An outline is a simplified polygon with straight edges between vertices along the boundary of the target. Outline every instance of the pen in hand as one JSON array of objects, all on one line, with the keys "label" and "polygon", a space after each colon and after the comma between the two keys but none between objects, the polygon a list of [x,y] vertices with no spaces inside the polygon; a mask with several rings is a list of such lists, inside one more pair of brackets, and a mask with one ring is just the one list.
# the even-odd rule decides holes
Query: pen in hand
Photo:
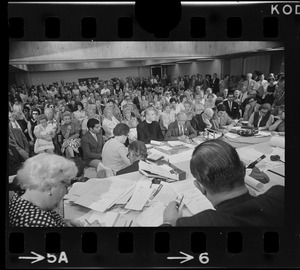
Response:
[{"label": "pen in hand", "polygon": [[178,204],[177,202],[177,208],[179,212],[182,208],[183,206],[183,200],[184,196],[183,194],[180,200]]},{"label": "pen in hand", "polygon": [[256,160],[247,166],[247,168],[253,169],[257,163],[258,163],[267,156],[265,155],[263,155]]}]

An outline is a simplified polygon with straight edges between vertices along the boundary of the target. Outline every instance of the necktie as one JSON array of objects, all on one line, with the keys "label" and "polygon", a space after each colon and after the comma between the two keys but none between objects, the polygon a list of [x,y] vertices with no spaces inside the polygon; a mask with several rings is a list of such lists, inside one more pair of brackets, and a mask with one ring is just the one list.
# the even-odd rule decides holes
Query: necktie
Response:
[{"label": "necktie", "polygon": [[229,101],[229,106],[231,112],[232,107],[232,103],[230,102]]}]

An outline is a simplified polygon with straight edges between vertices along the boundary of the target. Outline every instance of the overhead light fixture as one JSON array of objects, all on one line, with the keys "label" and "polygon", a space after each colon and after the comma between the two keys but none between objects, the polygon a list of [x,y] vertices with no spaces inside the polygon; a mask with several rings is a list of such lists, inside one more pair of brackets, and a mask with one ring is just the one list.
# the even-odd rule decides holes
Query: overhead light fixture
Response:
[{"label": "overhead light fixture", "polygon": [[179,62],[175,62],[178,64],[188,64],[193,62],[191,61],[183,61]]}]

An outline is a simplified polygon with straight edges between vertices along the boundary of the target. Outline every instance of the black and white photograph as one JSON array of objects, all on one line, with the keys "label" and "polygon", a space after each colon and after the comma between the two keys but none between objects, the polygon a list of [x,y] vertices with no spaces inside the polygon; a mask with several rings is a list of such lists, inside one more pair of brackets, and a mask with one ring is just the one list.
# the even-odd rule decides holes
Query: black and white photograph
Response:
[{"label": "black and white photograph", "polygon": [[8,95],[3,99],[8,111],[6,153],[5,200],[5,267],[11,269],[83,269],[176,269],[184,267],[191,269],[208,268],[288,268],[299,267],[299,184],[297,172],[299,165],[299,81],[300,59],[299,2],[193,1],[174,1],[168,3],[140,0],[121,2],[9,2],[7,6],[8,35],[6,63]]},{"label": "black and white photograph", "polygon": [[275,226],[284,224],[285,146],[285,75],[284,43],[276,42],[50,42],[11,42],[9,56],[9,176],[10,182],[9,225],[19,227],[101,226],[108,227],[209,226]]}]

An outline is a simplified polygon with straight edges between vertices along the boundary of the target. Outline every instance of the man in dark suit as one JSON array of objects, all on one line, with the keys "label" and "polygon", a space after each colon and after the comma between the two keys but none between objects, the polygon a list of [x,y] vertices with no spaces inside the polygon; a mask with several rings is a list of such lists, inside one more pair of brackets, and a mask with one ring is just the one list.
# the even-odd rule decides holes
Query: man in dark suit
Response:
[{"label": "man in dark suit", "polygon": [[181,217],[181,210],[177,208],[178,206],[177,202],[170,202],[163,214],[163,226],[256,226],[282,226],[284,223],[284,186],[274,186],[264,193],[255,197],[251,196],[245,184],[244,179],[246,170],[244,165],[241,161],[237,152],[231,145],[220,139],[216,139],[207,141],[197,146],[194,151],[190,163],[191,173],[195,177],[194,184],[207,199],[211,202],[215,209],[208,209],[189,217]]},{"label": "man in dark suit", "polygon": [[228,99],[223,102],[224,106],[225,104],[227,114],[233,119],[239,119],[240,117],[239,107],[238,103],[234,102],[234,96],[232,92],[231,91],[228,95]]},{"label": "man in dark suit", "polygon": [[128,152],[127,156],[129,159],[131,163],[132,164],[116,172],[116,175],[119,175],[134,172],[139,170],[139,161],[141,160],[145,160],[147,157],[147,149],[145,143],[141,141],[134,141],[128,145]]},{"label": "man in dark suit", "polygon": [[158,121],[156,121],[156,112],[154,108],[150,107],[145,110],[145,120],[138,124],[137,127],[137,136],[138,140],[142,141],[146,144],[149,144],[151,140],[163,141],[164,137],[161,130],[160,125]]},{"label": "man in dark suit", "polygon": [[191,138],[192,139],[197,136],[197,132],[191,125],[190,121],[187,121],[187,117],[186,112],[182,111],[177,114],[176,119],[175,121],[169,124],[168,129],[165,135],[165,141],[174,141],[178,140],[182,141],[187,142],[189,143]]},{"label": "man in dark suit", "polygon": [[88,132],[87,132],[82,136],[81,141],[81,146],[83,153],[83,157],[85,165],[93,167],[97,169],[98,165],[102,158],[102,150],[104,142],[101,130],[101,126],[99,120],[92,118],[88,120],[87,124]]},{"label": "man in dark suit", "polygon": [[217,79],[217,75],[215,72],[213,75],[213,78],[211,82],[211,87],[213,91],[214,94],[217,94],[220,90],[219,85],[220,81],[218,77]]}]

